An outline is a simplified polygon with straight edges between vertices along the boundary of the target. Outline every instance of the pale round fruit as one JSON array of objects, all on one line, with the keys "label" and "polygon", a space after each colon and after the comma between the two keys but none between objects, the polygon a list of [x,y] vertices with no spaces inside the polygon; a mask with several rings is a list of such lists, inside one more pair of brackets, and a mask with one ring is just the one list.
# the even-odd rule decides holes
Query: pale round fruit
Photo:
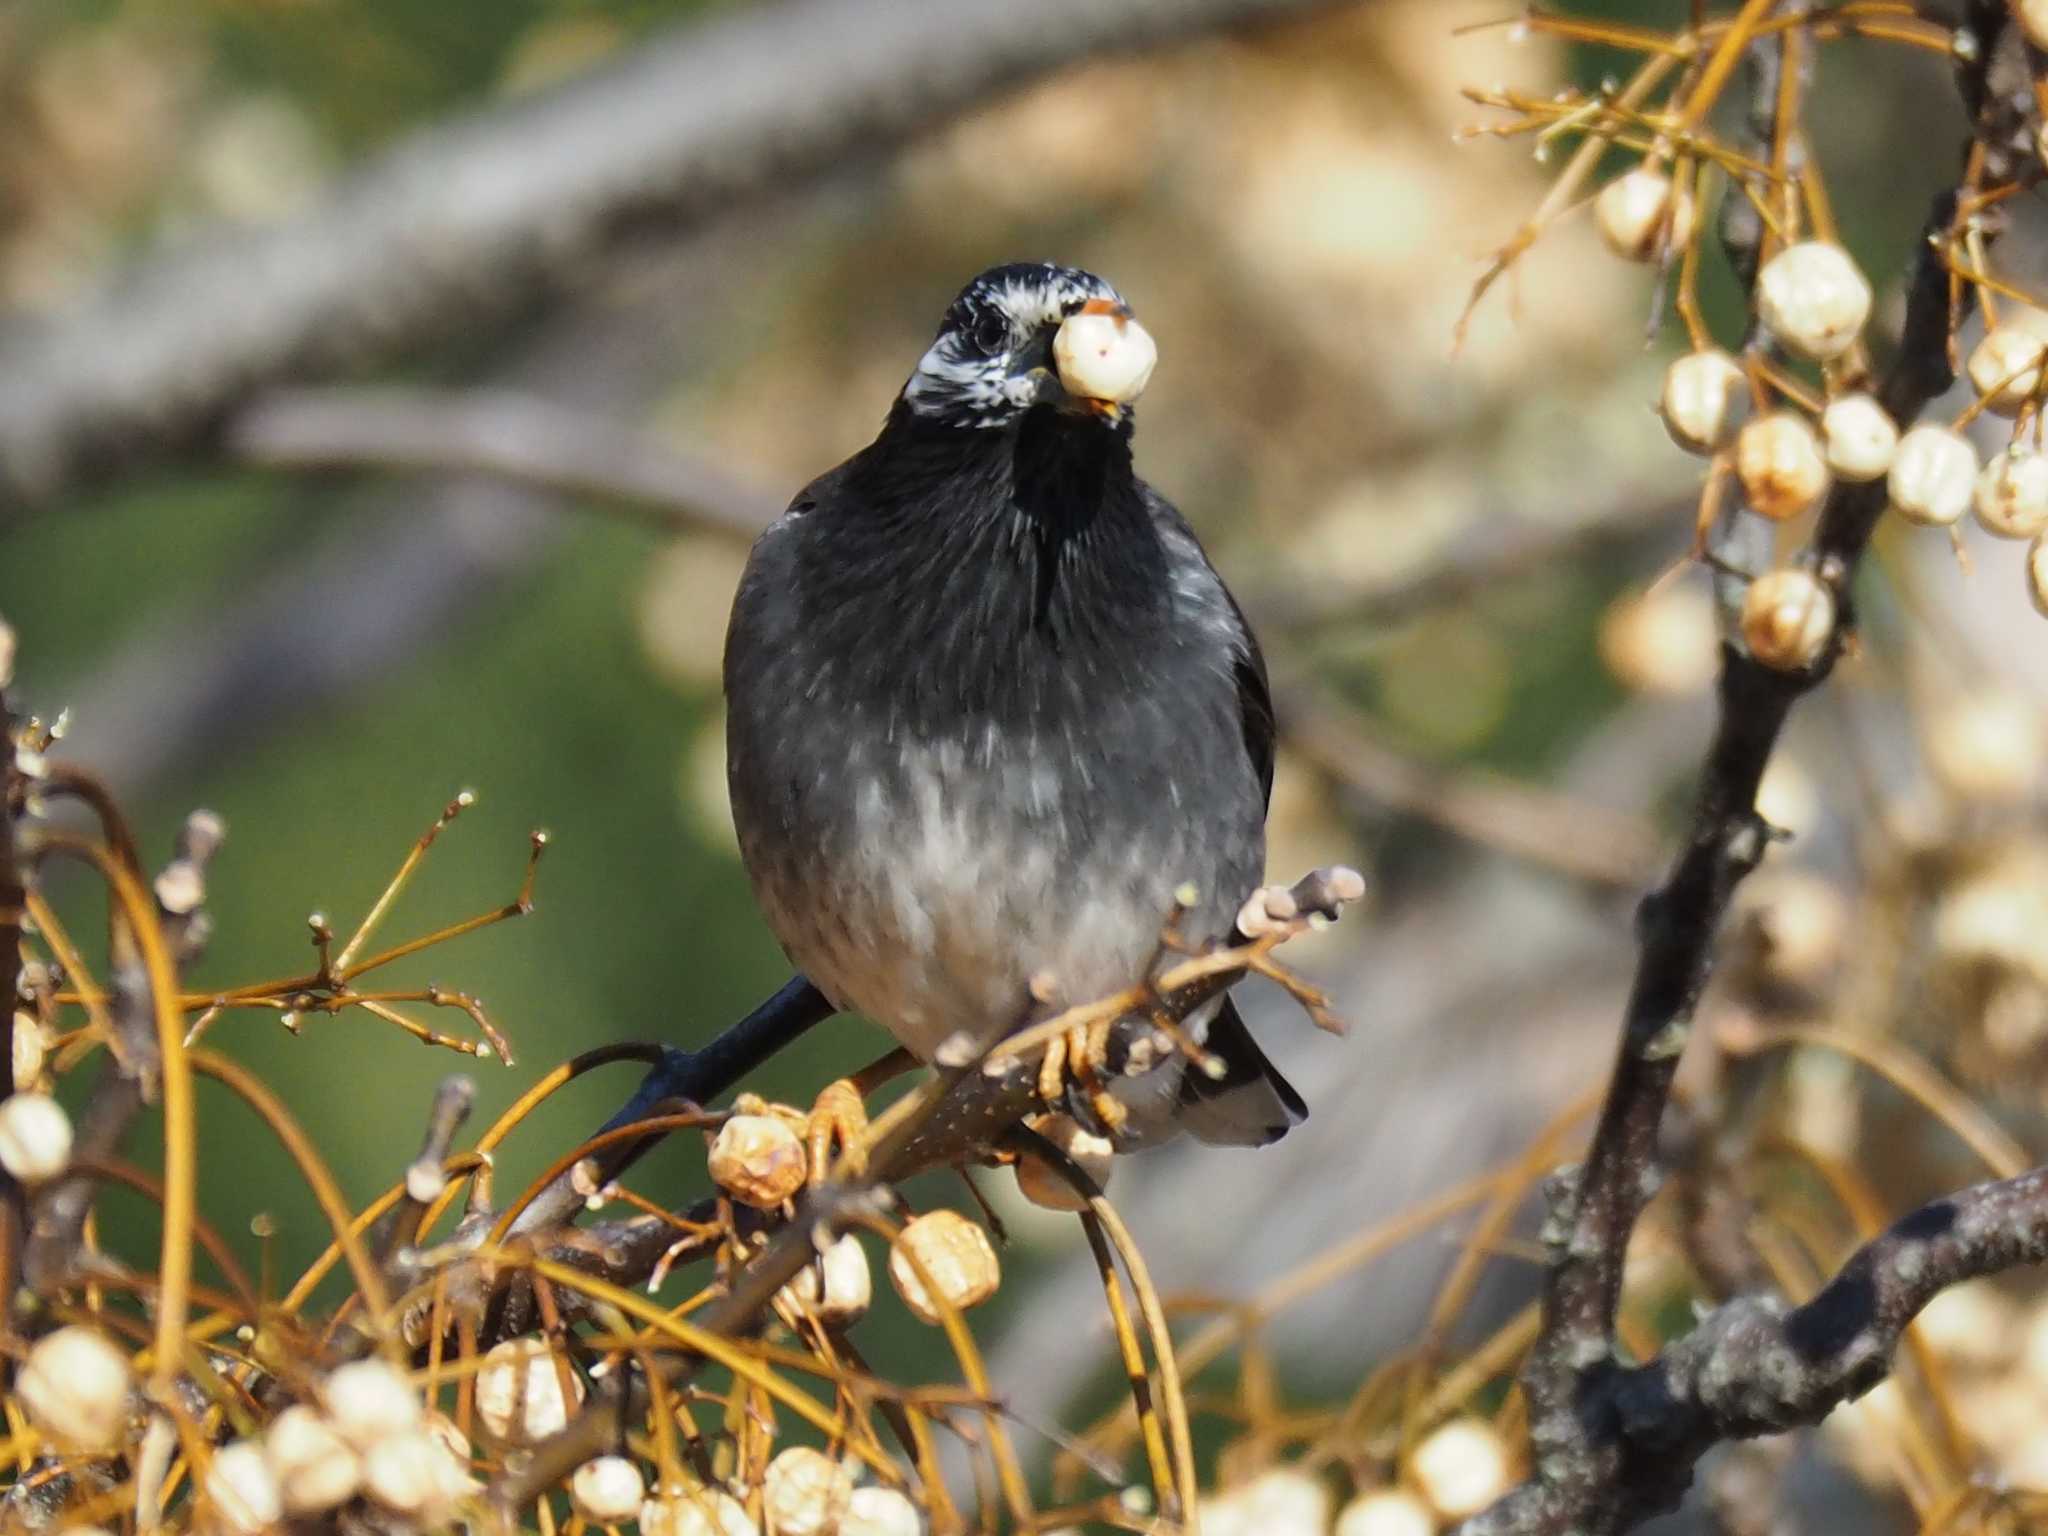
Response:
[{"label": "pale round fruit", "polygon": [[2001,538],[2029,540],[2048,530],[2048,457],[2035,450],[2015,447],[1990,459],[1977,479],[1973,498],[1977,520],[1987,531]]},{"label": "pale round fruit", "polygon": [[1484,1419],[1469,1417],[1450,1421],[1430,1433],[1416,1448],[1409,1467],[1426,1499],[1447,1519],[1456,1520],[1473,1515],[1494,1502],[1506,1491],[1512,1476],[1507,1449],[1499,1433]]},{"label": "pale round fruit", "polygon": [[1903,435],[1887,477],[1890,505],[1909,521],[1926,526],[1950,526],[1960,519],[1972,504],[1979,467],[1976,451],[1967,439],[1949,427],[1930,424],[1915,427]]},{"label": "pale round fruit", "polygon": [[1806,512],[1825,494],[1830,476],[1817,434],[1805,417],[1790,411],[1778,411],[1748,423],[1736,438],[1735,470],[1750,508],[1773,521],[1789,520]]},{"label": "pale round fruit", "polygon": [[1157,361],[1157,346],[1150,334],[1125,312],[1086,312],[1068,316],[1055,334],[1053,348],[1054,365],[1062,387],[1074,397],[1118,405],[1134,402],[1146,388]]},{"label": "pale round fruit", "polygon": [[1666,368],[1659,403],[1659,413],[1673,442],[1689,452],[1708,456],[1732,444],[1748,413],[1751,398],[1747,375],[1732,356],[1716,348],[1682,354]]},{"label": "pale round fruit", "polygon": [[68,1168],[73,1144],[72,1124],[64,1108],[51,1095],[21,1090],[0,1101],[0,1165],[21,1184],[33,1187],[58,1177]]},{"label": "pale round fruit", "polygon": [[1971,351],[1966,370],[1974,390],[1984,399],[1986,408],[1999,415],[2012,416],[2041,389],[2041,365],[2048,348],[2048,335],[2038,323],[2007,322],[1991,328]]},{"label": "pale round fruit", "polygon": [[1819,660],[1832,636],[1836,607],[1830,589],[1808,571],[1792,568],[1768,572],[1752,582],[1745,597],[1741,615],[1741,634],[1752,656],[1763,665],[1780,671],[1798,671]]},{"label": "pale round fruit", "polygon": [[1757,276],[1756,298],[1759,314],[1770,331],[1788,347],[1809,358],[1826,361],[1840,356],[1856,343],[1871,310],[1872,287],[1845,250],[1833,243],[1815,240],[1790,246],[1766,263]]},{"label": "pale round fruit", "polygon": [[15,1379],[15,1395],[32,1425],[64,1449],[84,1453],[103,1453],[116,1449],[128,1424],[128,1398],[134,1382],[129,1358],[101,1332],[83,1324],[64,1326],[38,1340],[31,1348]]},{"label": "pale round fruit", "polygon": [[714,1181],[736,1199],[756,1208],[773,1209],[800,1190],[809,1174],[804,1143],[792,1127],[773,1115],[735,1114],[722,1125],[712,1143],[707,1166]]},{"label": "pale round fruit", "polygon": [[1617,255],[1632,261],[1650,261],[1663,252],[1681,250],[1690,240],[1694,225],[1692,198],[1676,190],[1670,177],[1664,172],[1640,165],[1606,184],[1595,200],[1595,222],[1606,245]]},{"label": "pale round fruit", "polygon": [[646,1491],[644,1478],[637,1464],[620,1455],[605,1455],[580,1465],[570,1478],[570,1493],[576,1508],[586,1520],[603,1525],[618,1525],[634,1519],[641,1509]]},{"label": "pale round fruit", "polygon": [[531,1445],[561,1430],[587,1392],[580,1377],[558,1360],[546,1340],[534,1335],[501,1342],[486,1353],[476,1377],[475,1398],[477,1413],[488,1433],[502,1443],[518,1446]]},{"label": "pale round fruit", "polygon": [[889,1262],[890,1276],[907,1307],[925,1323],[940,1323],[944,1315],[929,1293],[908,1255],[915,1254],[931,1281],[956,1312],[978,1305],[994,1295],[1000,1284],[1000,1266],[984,1229],[950,1209],[939,1209],[909,1221],[892,1246]]},{"label": "pale round fruit", "polygon": [[1833,474],[1845,482],[1860,483],[1881,479],[1890,470],[1899,442],[1899,428],[1875,398],[1866,393],[1849,393],[1830,401],[1820,420],[1827,463]]},{"label": "pale round fruit", "polygon": [[[1034,1121],[1030,1127],[1067,1155],[1099,1189],[1107,1186],[1113,1165],[1114,1145],[1107,1139],[1087,1131],[1065,1114],[1047,1113]],[[1075,1212],[1087,1209],[1087,1202],[1058,1170],[1042,1159],[1027,1152],[1020,1156],[1015,1169],[1019,1189],[1032,1203],[1047,1209]]]}]

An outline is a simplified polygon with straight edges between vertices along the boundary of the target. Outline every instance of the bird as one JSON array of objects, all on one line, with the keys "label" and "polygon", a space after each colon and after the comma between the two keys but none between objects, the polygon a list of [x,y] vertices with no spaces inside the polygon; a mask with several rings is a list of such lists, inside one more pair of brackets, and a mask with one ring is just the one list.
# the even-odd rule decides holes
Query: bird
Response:
[{"label": "bird", "polygon": [[[1134,403],[1150,379],[1157,347],[1116,288],[1073,266],[1018,262],[983,271],[956,296],[870,445],[810,482],[754,544],[733,601],[723,662],[730,803],[742,859],[760,909],[791,962],[838,1008],[867,1015],[926,1063],[956,1040],[989,1045],[1015,1029],[1044,977],[1071,1003],[1129,988],[1157,961],[1168,914],[1189,945],[1222,940],[1262,876],[1277,732],[1264,659],[1247,620],[1182,514],[1134,471]],[[1112,1134],[1118,1152],[1158,1144],[1184,1131],[1211,1145],[1265,1145],[1306,1117],[1306,1103],[1266,1057],[1226,993],[1181,1022],[1207,1059],[1193,1070],[1188,1049],[1146,1051],[1093,1095],[1067,1093],[1075,1118]]]}]

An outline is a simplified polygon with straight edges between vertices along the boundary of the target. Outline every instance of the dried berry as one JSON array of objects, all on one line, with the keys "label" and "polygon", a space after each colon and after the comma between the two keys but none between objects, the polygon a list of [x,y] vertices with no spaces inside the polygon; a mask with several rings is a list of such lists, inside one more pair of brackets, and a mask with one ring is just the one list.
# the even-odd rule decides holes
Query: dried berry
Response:
[{"label": "dried berry", "polygon": [[956,1312],[978,1305],[994,1295],[1000,1283],[1000,1266],[985,1231],[956,1212],[942,1209],[915,1218],[904,1227],[892,1247],[889,1263],[890,1275],[901,1297],[916,1316],[928,1323],[939,1323],[943,1316],[927,1292],[909,1256],[913,1254],[940,1293]]},{"label": "dried berry", "polygon": [[923,1523],[915,1507],[907,1496],[893,1488],[873,1486],[854,1489],[847,1513],[840,1526],[840,1536],[923,1536]]},{"label": "dried berry", "polygon": [[1737,436],[1734,464],[1749,507],[1769,519],[1781,521],[1796,517],[1815,504],[1828,488],[1829,473],[1816,432],[1804,417],[1789,411],[1779,411],[1750,422]]},{"label": "dried berry", "polygon": [[668,1490],[643,1502],[639,1517],[641,1536],[759,1536],[758,1528],[740,1501],[722,1489],[696,1487]]},{"label": "dried berry", "polygon": [[1769,572],[1752,582],[1744,600],[1741,616],[1741,634],[1752,656],[1765,666],[1784,671],[1802,670],[1821,656],[1834,629],[1835,605],[1830,590],[1809,572],[1799,568]]},{"label": "dried berry", "polygon": [[320,1391],[329,1422],[344,1439],[361,1451],[386,1436],[410,1430],[420,1422],[423,1412],[421,1397],[405,1374],[383,1360],[371,1358],[345,1364],[328,1375]]},{"label": "dried berry", "polygon": [[1974,507],[1979,524],[1996,536],[2014,539],[2031,539],[2048,530],[2048,457],[2034,450],[2016,446],[1993,457],[1978,476],[1974,492]]},{"label": "dried berry", "polygon": [[712,1143],[707,1166],[714,1181],[736,1199],[757,1208],[772,1209],[799,1191],[809,1174],[803,1141],[792,1128],[776,1116],[760,1114],[734,1114],[721,1127]]},{"label": "dried berry", "polygon": [[1338,1513],[1333,1536],[1435,1536],[1436,1518],[1428,1506],[1413,1494],[1401,1489],[1377,1489],[1358,1495]]},{"label": "dried berry", "polygon": [[204,1480],[204,1495],[219,1525],[228,1531],[254,1536],[277,1525],[282,1518],[283,1506],[278,1483],[261,1446],[253,1441],[237,1441],[221,1448],[213,1455]]}]

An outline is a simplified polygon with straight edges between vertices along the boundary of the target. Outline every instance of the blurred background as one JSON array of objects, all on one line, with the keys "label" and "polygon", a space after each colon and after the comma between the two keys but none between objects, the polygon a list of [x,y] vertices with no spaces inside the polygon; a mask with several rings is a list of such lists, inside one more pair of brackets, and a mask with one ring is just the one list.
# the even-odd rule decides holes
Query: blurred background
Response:
[{"label": "blurred background", "polygon": [[[1646,591],[1688,549],[1699,476],[1651,414],[1672,337],[1649,341],[1649,281],[1605,253],[1585,218],[1563,222],[1492,291],[1452,346],[1473,281],[1542,195],[1549,172],[1523,141],[1466,140],[1486,116],[1459,88],[1594,86],[1629,60],[1503,26],[1505,0],[1367,0],[1122,56],[1081,56],[886,135],[854,135],[791,174],[753,173],[735,195],[537,253],[547,280],[480,270],[481,301],[411,335],[377,327],[131,470],[112,441],[0,514],[0,611],[20,634],[19,695],[69,724],[65,748],[122,792],[155,859],[195,805],[226,818],[202,989],[304,969],[309,912],[346,933],[457,788],[479,801],[440,841],[385,931],[396,939],[502,904],[517,890],[531,827],[551,831],[535,911],[407,964],[399,979],[475,992],[518,1052],[516,1067],[431,1052],[367,1016],[226,1015],[211,1036],[279,1089],[360,1203],[411,1156],[437,1078],[470,1069],[485,1121],[552,1063],[606,1040],[705,1040],[786,977],[738,869],[726,810],[717,675],[727,605],[753,527],[807,479],[867,443],[956,288],[995,261],[1052,258],[1108,276],[1158,337],[1163,359],[1139,417],[1139,467],[1190,515],[1266,641],[1286,732],[1271,829],[1274,878],[1345,860],[1369,872],[1370,906],[1295,957],[1336,995],[1349,1038],[1321,1036],[1278,995],[1248,987],[1250,1013],[1314,1113],[1282,1146],[1257,1155],[1179,1146],[1123,1165],[1113,1186],[1164,1288],[1240,1297],[1304,1257],[1516,1151],[1603,1073],[1630,965],[1629,908],[1667,850],[1710,724],[1715,619],[1698,572]],[[767,6],[610,0],[16,0],[0,16],[0,366],[21,409],[36,334],[129,279],[327,216],[429,134],[486,135],[754,9],[753,90],[794,89],[825,40],[761,25]],[[2042,634],[2000,550],[1961,572],[1943,546],[1887,548],[1864,658],[1802,723],[1769,805],[1839,908],[1876,822],[1943,825],[1956,780],[1920,754],[1929,708],[2042,685]],[[1862,42],[1828,50],[1811,121],[1845,237],[1888,302],[1963,126],[1941,59]],[[1013,1227],[1002,1314],[987,1330],[999,1380],[1050,1413],[1108,1399],[1095,1280],[1070,1222],[1019,1205],[1004,1174],[982,1181]],[[1295,1393],[1339,1394],[1414,1326],[1455,1251],[1433,1237],[1292,1309],[1276,1335]],[[293,1274],[326,1240],[310,1197],[263,1131],[220,1095],[201,1126],[210,1218],[253,1255],[252,1214],[271,1218],[270,1273]],[[631,1086],[623,1066],[565,1091],[510,1148],[500,1178],[522,1183]],[[761,1074],[761,1091],[797,1102],[882,1049],[878,1030],[842,1019]],[[1687,0],[1575,6],[1631,24],[1682,23]],[[1717,261],[1705,273],[1710,321],[1732,346],[1739,315]],[[1899,1149],[1908,1191],[1954,1170],[1918,1139]],[[1534,1272],[1511,1251],[1491,1270],[1495,1317]],[[204,327],[258,325],[266,277],[252,267],[248,315],[227,303]],[[636,1181],[656,1197],[691,1164],[675,1150]],[[2039,789],[2023,763],[2007,811]]]}]

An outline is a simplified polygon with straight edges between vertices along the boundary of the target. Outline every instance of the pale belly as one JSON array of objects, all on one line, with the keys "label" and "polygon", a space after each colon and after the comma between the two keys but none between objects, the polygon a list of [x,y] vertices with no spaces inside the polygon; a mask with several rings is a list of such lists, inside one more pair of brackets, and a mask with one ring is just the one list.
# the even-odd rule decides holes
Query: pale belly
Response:
[{"label": "pale belly", "polygon": [[[1218,938],[1260,874],[1258,829],[1216,829],[1179,807],[1180,787],[1169,771],[1145,785],[1109,784],[1087,761],[1025,743],[997,743],[974,755],[957,745],[902,747],[850,743],[815,815],[800,793],[789,820],[811,836],[764,838],[745,809],[736,817],[763,911],[791,958],[834,1002],[874,1018],[925,1060],[956,1033],[986,1043],[1029,1020],[1034,976],[1046,980],[1059,1004],[1088,1002],[1139,981],[1153,958],[1177,889],[1192,884],[1201,898],[1183,924],[1187,939]],[[786,856],[796,843],[808,843],[809,857]],[[771,841],[785,856],[767,857]]]}]

